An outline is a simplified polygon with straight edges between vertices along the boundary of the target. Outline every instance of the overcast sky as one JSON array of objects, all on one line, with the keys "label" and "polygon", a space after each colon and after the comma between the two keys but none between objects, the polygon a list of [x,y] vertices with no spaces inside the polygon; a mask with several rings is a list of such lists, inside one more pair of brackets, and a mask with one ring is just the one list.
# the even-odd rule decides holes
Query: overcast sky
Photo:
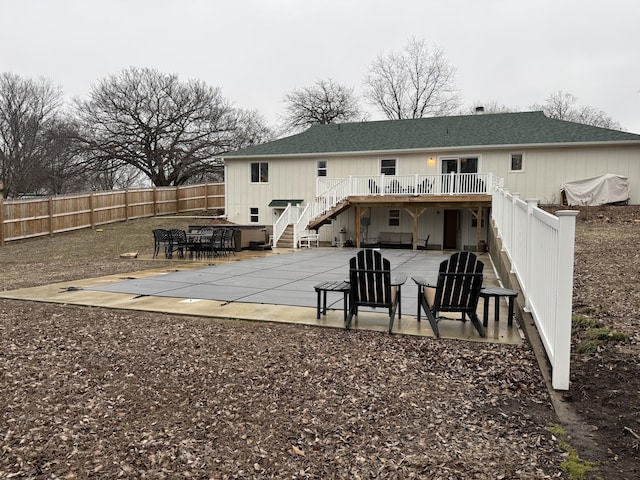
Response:
[{"label": "overcast sky", "polygon": [[[0,72],[11,72],[24,77],[46,77],[62,87],[66,95],[84,97],[96,81],[130,66],[155,68],[164,73],[177,73],[183,81],[194,77],[221,88],[224,96],[239,107],[258,110],[273,126],[283,111],[283,97],[294,89],[312,85],[315,81],[331,78],[360,94],[369,66],[378,55],[401,50],[412,36],[442,47],[448,59],[457,70],[456,84],[468,106],[490,101],[523,109],[543,101],[558,89],[578,97],[578,103],[603,110],[629,132],[640,133],[640,0],[627,0],[225,0],[0,0]],[[370,119],[384,118],[373,110]]]}]

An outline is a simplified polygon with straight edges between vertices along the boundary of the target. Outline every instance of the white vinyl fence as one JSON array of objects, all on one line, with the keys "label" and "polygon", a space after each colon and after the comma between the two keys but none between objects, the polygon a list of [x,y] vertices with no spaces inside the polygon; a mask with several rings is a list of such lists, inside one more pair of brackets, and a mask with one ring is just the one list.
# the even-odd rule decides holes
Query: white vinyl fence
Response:
[{"label": "white vinyl fence", "polygon": [[558,211],[555,216],[539,208],[537,201],[525,201],[501,188],[496,188],[493,193],[492,204],[492,214],[504,250],[510,260],[512,273],[516,275],[525,299],[525,310],[532,314],[552,367],[552,385],[555,390],[568,390],[569,386],[571,340],[571,330],[575,221],[578,212],[573,210]]}]

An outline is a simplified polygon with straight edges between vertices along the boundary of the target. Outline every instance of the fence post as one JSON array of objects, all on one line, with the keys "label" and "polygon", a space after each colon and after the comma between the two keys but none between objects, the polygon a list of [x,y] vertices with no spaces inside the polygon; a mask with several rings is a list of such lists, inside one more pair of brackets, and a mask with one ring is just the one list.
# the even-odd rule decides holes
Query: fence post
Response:
[{"label": "fence post", "polygon": [[49,195],[48,202],[48,224],[49,234],[52,238],[54,232],[53,231],[53,197]]},{"label": "fence post", "polygon": [[158,187],[154,186],[153,191],[153,215],[154,217],[158,215],[157,198],[157,188]]},{"label": "fence post", "polygon": [[1,190],[0,193],[0,221],[2,222],[0,226],[0,245],[3,246],[5,245],[5,219],[4,204],[4,200]]},{"label": "fence post", "polygon": [[94,203],[94,193],[90,193],[89,195],[89,199],[90,219],[90,223],[92,230],[95,226],[95,217],[94,212],[95,208]]},{"label": "fence post", "polygon": [[[534,254],[532,246],[537,240],[532,237],[533,233],[533,229],[532,227],[534,215],[533,214],[534,209],[538,206],[538,199],[527,200],[527,220],[526,229],[527,227],[526,238],[527,243],[526,250],[525,282],[525,290],[531,286],[533,281],[532,268],[534,260]],[[524,311],[531,312],[531,305],[530,296],[525,292],[525,304]]]},{"label": "fence post", "polygon": [[129,200],[128,189],[125,189],[124,193],[125,213],[125,221],[128,222],[129,218]]},{"label": "fence post", "polygon": [[518,201],[520,198],[520,193],[513,193],[512,195],[510,208],[511,208],[510,214],[509,239],[508,251],[511,263],[511,273],[515,273],[516,269],[515,262],[516,264],[521,245],[518,245],[517,238],[517,233]]},{"label": "fence post", "polygon": [[555,213],[559,219],[558,236],[558,270],[557,274],[558,282],[556,309],[554,347],[555,355],[552,376],[552,384],[554,389],[563,390],[569,390],[571,339],[572,302],[574,262],[575,220],[579,212],[574,210],[562,210]]}]

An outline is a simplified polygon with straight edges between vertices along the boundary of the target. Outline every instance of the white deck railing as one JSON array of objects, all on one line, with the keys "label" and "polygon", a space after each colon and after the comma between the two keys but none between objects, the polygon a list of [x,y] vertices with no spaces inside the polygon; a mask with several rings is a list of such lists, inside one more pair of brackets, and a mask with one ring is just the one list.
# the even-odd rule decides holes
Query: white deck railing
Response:
[{"label": "white deck railing", "polygon": [[490,195],[495,187],[501,185],[502,180],[490,173],[452,173],[448,174],[428,175],[423,174],[399,175],[351,176],[339,179],[334,179],[318,176],[316,190],[316,198],[310,204],[310,219],[316,218],[328,211],[350,196],[381,196],[390,195],[399,196],[446,195],[455,196],[481,194]]},{"label": "white deck railing", "polygon": [[501,188],[495,188],[492,199],[492,215],[504,250],[510,260],[512,273],[516,275],[525,299],[525,310],[531,313],[552,366],[552,384],[555,389],[566,391],[569,387],[574,248],[575,232],[575,218],[579,212],[570,210],[556,212],[557,216],[547,213],[538,207],[537,201],[524,201]]},{"label": "white deck railing", "polygon": [[420,174],[402,175],[353,176],[337,179],[319,177],[317,183],[317,195],[306,207],[289,205],[275,223],[273,230],[273,243],[275,246],[289,224],[294,224],[294,246],[298,246],[298,241],[303,232],[307,230],[309,222],[329,211],[350,196],[366,196],[405,195],[410,196],[433,195],[458,195],[491,194],[494,188],[502,185],[502,180],[490,173],[483,173],[463,174],[452,173],[439,175],[424,175]]}]

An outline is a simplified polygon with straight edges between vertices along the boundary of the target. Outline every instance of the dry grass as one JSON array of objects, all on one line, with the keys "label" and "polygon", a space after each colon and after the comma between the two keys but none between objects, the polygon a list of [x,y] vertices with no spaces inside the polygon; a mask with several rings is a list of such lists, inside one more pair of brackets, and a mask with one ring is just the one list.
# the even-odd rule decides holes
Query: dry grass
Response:
[{"label": "dry grass", "polygon": [[158,259],[150,261],[120,258],[121,253],[138,252],[143,258],[151,258],[153,251],[153,243],[152,228],[179,228],[186,229],[188,225],[216,223],[219,221],[181,217],[160,217],[104,225],[94,230],[86,229],[61,234],[50,237],[42,237],[10,243],[0,248],[3,272],[0,278],[0,287],[4,290],[45,284],[76,279],[89,278],[104,275],[144,270],[153,267],[175,264],[176,260],[167,261],[161,254]]}]

